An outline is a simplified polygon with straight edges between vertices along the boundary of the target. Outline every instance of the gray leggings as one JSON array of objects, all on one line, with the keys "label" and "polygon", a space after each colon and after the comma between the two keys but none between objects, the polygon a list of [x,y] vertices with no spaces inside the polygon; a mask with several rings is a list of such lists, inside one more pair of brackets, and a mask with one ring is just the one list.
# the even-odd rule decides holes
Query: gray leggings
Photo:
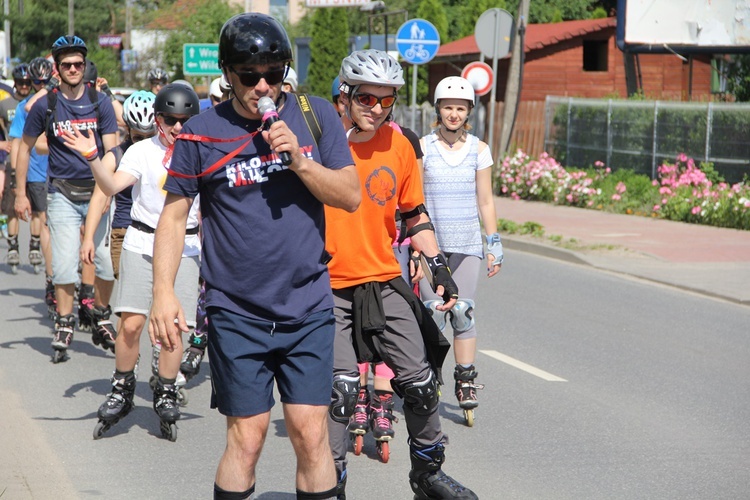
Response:
[{"label": "gray leggings", "polygon": [[[403,297],[387,284],[381,284],[383,306],[386,313],[387,323],[385,331],[372,339],[379,356],[395,373],[394,382],[402,385],[427,380],[430,375],[430,366],[426,359],[424,343],[413,312]],[[352,341],[352,304],[353,288],[334,290],[336,326],[336,336],[334,340],[334,376],[343,375],[358,378],[359,374],[356,356]],[[417,415],[406,404],[403,408],[409,438],[420,447],[427,447],[442,441],[443,437],[437,406],[430,415]],[[329,439],[337,469],[339,473],[346,468],[346,455],[349,439],[346,425],[335,421],[328,415]]]},{"label": "gray leggings", "polygon": [[[464,299],[475,300],[477,287],[482,261],[479,257],[456,253],[445,253],[446,257],[448,261],[448,265],[451,270],[453,278],[459,289],[459,300]],[[420,280],[420,296],[423,301],[432,300],[443,300],[435,294],[426,279]],[[454,332],[454,338],[462,339],[473,338],[477,336],[476,325],[464,332],[458,333]]]}]

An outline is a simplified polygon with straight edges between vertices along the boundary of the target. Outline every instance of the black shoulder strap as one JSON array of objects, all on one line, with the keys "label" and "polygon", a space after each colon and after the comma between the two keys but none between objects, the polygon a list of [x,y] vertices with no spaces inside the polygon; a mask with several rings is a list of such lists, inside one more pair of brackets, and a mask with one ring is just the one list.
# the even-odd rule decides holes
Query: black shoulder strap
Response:
[{"label": "black shoulder strap", "polygon": [[99,94],[94,85],[87,84],[87,90],[89,99],[93,105],[95,110],[96,115],[97,127],[97,133],[102,137],[101,120],[99,102]]},{"label": "black shoulder strap", "polygon": [[58,97],[58,91],[56,87],[47,93],[47,108],[45,122],[45,131],[48,138],[53,138],[54,135],[49,125],[54,121],[55,117],[55,113]]},{"label": "black shoulder strap", "polygon": [[322,133],[319,123],[310,103],[308,95],[303,93],[304,94],[294,94],[298,104],[303,114],[303,116],[316,144],[318,144],[321,137]]}]

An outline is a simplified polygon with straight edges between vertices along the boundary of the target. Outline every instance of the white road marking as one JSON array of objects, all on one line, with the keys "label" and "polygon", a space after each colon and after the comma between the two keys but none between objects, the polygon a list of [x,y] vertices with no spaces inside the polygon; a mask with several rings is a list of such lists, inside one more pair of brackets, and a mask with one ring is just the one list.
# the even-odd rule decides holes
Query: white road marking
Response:
[{"label": "white road marking", "polygon": [[494,350],[480,350],[480,352],[516,368],[543,379],[552,382],[567,382],[567,380],[561,378],[511,357]]}]

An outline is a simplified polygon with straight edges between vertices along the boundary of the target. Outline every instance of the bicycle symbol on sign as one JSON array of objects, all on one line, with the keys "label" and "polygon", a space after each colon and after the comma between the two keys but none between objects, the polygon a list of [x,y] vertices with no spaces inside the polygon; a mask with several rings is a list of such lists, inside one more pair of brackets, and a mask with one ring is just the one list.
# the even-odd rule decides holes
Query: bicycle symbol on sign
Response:
[{"label": "bicycle symbol on sign", "polygon": [[428,59],[430,55],[429,50],[425,49],[423,44],[413,44],[410,48],[405,51],[405,57],[409,59]]}]

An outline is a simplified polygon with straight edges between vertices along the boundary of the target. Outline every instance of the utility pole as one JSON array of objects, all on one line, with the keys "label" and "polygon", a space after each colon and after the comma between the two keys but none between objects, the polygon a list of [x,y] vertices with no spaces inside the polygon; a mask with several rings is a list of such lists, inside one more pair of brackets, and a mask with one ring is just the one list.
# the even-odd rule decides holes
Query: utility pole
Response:
[{"label": "utility pole", "polygon": [[74,0],[68,0],[68,35],[75,35],[74,18]]},{"label": "utility pole", "polygon": [[11,47],[11,32],[10,34],[11,27],[10,22],[8,18],[9,14],[9,0],[5,0],[4,3],[3,12],[5,17],[4,26],[5,57],[3,63],[4,74],[6,77],[10,77],[10,73]]},{"label": "utility pole", "polygon": [[521,64],[524,48],[524,37],[526,26],[528,22],[529,8],[530,0],[520,0],[516,26],[516,30],[507,81],[503,113],[503,123],[500,146],[500,153],[497,155],[505,154],[510,146],[510,139],[514,123],[517,106],[520,96],[520,84]]}]

